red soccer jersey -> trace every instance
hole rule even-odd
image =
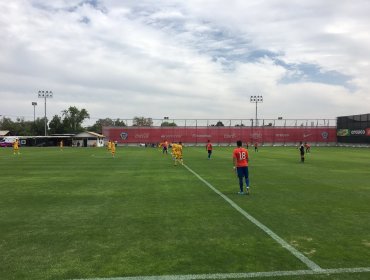
[[[244,148],[241,147],[239,148],[234,149],[233,156],[233,158],[236,158],[237,167],[241,167],[248,166],[248,151]]]
[[[206,145],[207,150],[212,150],[212,144],[211,143],[207,143],[207,147]]]

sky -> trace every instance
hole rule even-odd
[[[194,0],[180,1],[158,0],[154,1],[142,0],[14,0],[0,2],[0,117],[34,119],[33,101],[39,103],[35,108],[36,117],[44,117],[44,99],[38,98],[38,90],[52,90],[53,98],[47,99],[47,115],[49,119],[71,106],[88,110],[90,117],[86,124],[93,123],[100,118],[125,119],[141,116],[160,119],[250,119],[255,117],[255,104],[250,102],[250,96],[263,95],[263,103],[258,103],[258,118],[273,119],[280,117],[287,119],[334,119],[339,116],[370,113],[370,1],[366,0],[283,0]]]

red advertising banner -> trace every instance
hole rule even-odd
[[[366,136],[370,136],[370,128],[366,128]]]
[[[113,140],[120,144],[147,143],[158,143],[166,141],[173,142],[194,143],[206,143],[208,139],[213,143],[233,143],[239,140],[246,142],[252,143],[256,142],[261,143],[294,143],[299,142],[320,143],[337,142],[336,132],[337,133],[336,127],[299,127],[295,128],[289,127],[259,127],[255,128],[249,127],[103,127],[103,134],[107,140]]]

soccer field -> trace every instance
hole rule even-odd
[[[13,155],[10,148],[0,148],[0,279],[76,279],[143,280],[166,279],[170,280],[205,279],[370,279],[370,149],[313,147],[304,164],[300,163],[299,151],[293,147],[261,147],[258,153],[250,149],[250,173],[251,195],[238,195],[238,182],[232,167],[232,147],[215,147],[211,160],[207,160],[207,153],[204,147],[184,147],[184,166],[174,166],[170,155],[164,155],[156,148],[117,147],[115,159],[104,148],[66,148],[62,151],[57,148],[21,148],[21,155]]]

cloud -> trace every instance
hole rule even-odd
[[[260,105],[260,117],[275,118],[282,115],[287,118],[334,118],[339,115],[364,113],[369,112],[369,98],[370,82],[367,74],[370,69],[370,36],[368,32],[370,4],[366,1],[326,1],[197,1],[71,1],[15,0],[1,3],[0,34],[2,41],[0,48],[0,114],[10,116],[23,116],[31,120],[33,111],[31,104],[37,97],[37,90],[54,90],[54,98],[48,101],[48,116],[58,114],[69,106],[77,106],[88,110],[93,120],[106,117],[126,119],[141,115],[154,118],[169,116],[173,118],[242,118],[249,119],[254,116],[254,105],[249,102],[249,95],[260,94],[264,95],[264,103]],[[36,110],[42,116],[42,109],[40,105]]]

